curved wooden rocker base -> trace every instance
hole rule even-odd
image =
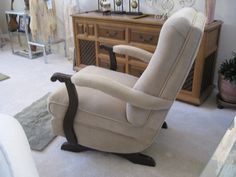
[[[122,154],[120,153],[111,153],[113,154],[121,157],[128,160],[133,163],[143,165],[154,167],[155,167],[156,164],[153,158],[143,154],[139,153]],[[65,142],[61,147],[62,151],[63,150],[74,152],[82,152],[91,150],[94,151],[98,151],[91,148],[86,147],[78,144],[74,144],[67,142]]]

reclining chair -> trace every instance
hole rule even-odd
[[[67,137],[67,142],[62,145],[62,149],[77,152],[88,150],[98,150],[113,153],[121,156],[135,163],[144,165],[155,166],[155,162],[152,158],[140,153],[151,145],[159,130],[165,122],[166,116],[171,107],[187,76],[196,56],[202,38],[205,22],[205,16],[192,8],[184,8],[173,15],[165,22],[160,33],[158,46],[154,54],[148,52],[131,46],[121,45],[113,46],[110,52],[111,60],[111,69],[116,69],[115,53],[128,55],[150,63],[140,78],[135,77],[128,74],[118,72],[94,66],[87,66],[72,76],[59,73],[55,73],[50,80],[54,81],[58,80],[65,83],[66,87],[62,87],[51,94],[48,100],[48,107],[49,111],[53,117],[52,124],[55,134]]]
[[[27,138],[23,129],[19,122],[14,118],[8,115],[2,114],[0,112],[0,177],[39,177],[39,175],[33,158],[31,152],[29,144]]]

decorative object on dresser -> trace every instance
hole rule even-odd
[[[113,0],[114,8],[114,12],[112,13],[120,14],[124,14],[125,13],[124,10],[124,5],[123,0]]]
[[[127,14],[132,15],[142,15],[142,12],[140,10],[140,0],[129,0],[129,12],[127,12]]]
[[[207,23],[210,23],[214,21],[215,9],[216,4],[216,0],[205,0],[205,11],[207,19]]]
[[[164,22],[164,21],[155,19],[155,15],[145,15],[136,16],[118,15],[104,16],[100,13],[93,12],[77,14],[72,14],[74,33],[74,40],[77,56],[75,70],[80,66],[93,65],[108,68],[110,68],[108,56],[108,52],[98,47],[102,44],[111,45],[111,46],[119,44],[126,44],[142,48],[151,52],[155,51],[160,31]],[[217,54],[220,31],[222,22],[220,21],[215,21],[207,25],[206,25],[202,42],[194,64],[177,99],[196,105],[200,105],[207,97],[211,92],[213,88],[213,82],[216,58]],[[147,64],[130,56],[122,55],[117,55],[117,61],[118,71],[128,73],[135,76],[141,76],[147,65]]]
[[[137,47],[126,45],[116,45],[112,47],[102,45],[102,48],[109,51],[111,58],[111,69],[116,70],[117,66],[116,58],[114,52],[122,56],[123,55],[131,56],[143,61],[148,65],[144,72],[140,78],[126,74],[94,66],[87,66],[72,76],[59,73],[55,73],[50,80],[64,82],[66,86],[62,87],[51,94],[48,100],[48,108],[53,117],[52,124],[53,129],[56,134],[66,137],[67,141],[62,145],[61,149],[76,152],[80,152],[90,150],[96,150],[113,153],[129,160],[134,163],[144,165],[155,166],[155,161],[150,157],[140,153],[151,146],[155,137],[161,128],[167,128],[165,121],[166,116],[183,84],[193,64],[202,39],[205,23],[205,16],[201,13],[192,8],[184,8],[176,13],[165,22],[161,31],[157,49],[153,53]],[[173,52],[168,52],[170,48]]]
[[[233,57],[231,59],[227,60],[226,60],[220,65],[218,83],[219,93],[217,96],[217,100],[218,108],[230,107],[235,108],[236,108],[236,53],[233,53]]]
[[[111,5],[110,1],[103,1],[102,3],[101,1],[102,11],[104,15],[110,15],[111,13]]]
[[[102,12],[103,4],[103,3],[107,1],[108,0],[98,0],[98,12]]]

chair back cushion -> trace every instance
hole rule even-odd
[[[201,13],[192,8],[183,8],[171,16],[164,24],[161,30],[159,38],[158,45],[146,69],[134,86],[134,89],[141,91],[154,96],[174,101],[178,93],[181,89],[186,78],[191,68],[199,48],[202,37],[205,24],[205,16]],[[139,125],[144,124],[150,114],[150,110],[142,110],[138,108],[128,104],[127,107],[127,116],[128,120],[134,124]],[[139,115],[143,116],[145,117],[139,117]]]

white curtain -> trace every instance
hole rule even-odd
[[[52,9],[48,9],[47,5],[45,0],[29,0],[30,6],[30,14],[31,20],[30,27],[33,39],[34,40],[38,42],[48,42],[49,37],[53,39],[55,37],[57,28],[56,19],[56,12],[54,0],[50,0],[52,1]]]
[[[63,13],[63,17],[64,25],[65,35],[67,43],[67,51],[68,57],[69,59],[73,59],[74,53],[74,39],[73,32],[72,19],[71,14],[73,14],[79,11],[79,6],[78,8],[77,1],[75,0],[63,0],[62,6],[64,10]]]

